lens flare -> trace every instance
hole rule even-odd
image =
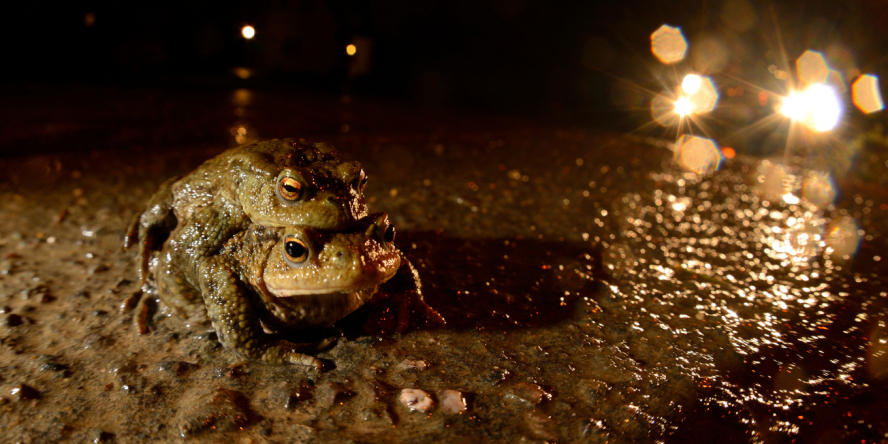
[[[693,110],[693,106],[691,102],[688,98],[681,98],[676,100],[674,105],[674,109],[675,113],[682,117],[685,116],[690,115]]]
[[[829,68],[822,53],[815,51],[808,50],[799,57],[796,62],[797,72],[799,80],[804,83],[809,85],[825,83],[829,74]]]
[[[712,140],[697,136],[683,135],[676,143],[674,155],[674,160],[678,163],[685,169],[701,175],[708,175],[717,171],[721,163],[722,157],[716,145]]]
[[[703,81],[702,77],[698,75],[694,74],[690,74],[685,76],[682,82],[681,87],[684,92],[688,94],[695,94],[700,88]]]
[[[667,25],[664,24],[654,32],[651,36],[652,53],[664,64],[671,64],[676,63],[684,59],[688,48],[687,42],[680,28]]]
[[[784,115],[795,121],[799,122],[817,132],[827,131],[836,127],[841,116],[842,108],[840,100],[834,89],[826,85],[820,84],[814,84],[804,91],[799,93],[792,93],[783,100],[780,111]]]
[[[879,87],[879,80],[878,76],[870,74],[866,74],[857,79],[852,86],[852,96],[854,104],[863,112],[869,114],[884,109],[884,104]]]
[[[247,25],[242,28],[242,36],[246,39],[252,39],[255,35],[255,30],[251,25]]]

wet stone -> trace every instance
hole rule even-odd
[[[182,361],[168,361],[159,363],[157,367],[158,371],[179,377],[182,376],[191,371],[198,368],[198,365]]]
[[[39,355],[38,358],[38,362],[40,362],[39,371],[62,371],[68,368],[67,366],[58,362],[54,356],[48,355]]]
[[[325,408],[328,408],[338,403],[342,403],[356,395],[357,394],[342,384],[337,382],[328,381],[319,385],[315,391],[314,396],[318,401],[318,405]]]
[[[241,393],[220,387],[210,392],[197,397],[187,396],[183,397],[183,413],[180,418],[178,425],[182,438],[209,432],[220,433],[239,430],[254,422],[258,418],[250,409],[248,399]]]
[[[400,391],[398,398],[399,403],[410,411],[418,411],[423,412],[431,410],[434,406],[434,401],[429,394],[422,390],[407,388]]]
[[[437,397],[440,403],[440,409],[443,413],[452,414],[457,414],[466,411],[468,408],[466,399],[464,394],[456,390],[446,389],[438,392]]]
[[[301,406],[310,405],[314,397],[313,392],[314,388],[314,384],[309,381],[304,381],[300,383],[296,383],[287,381],[279,384],[271,389],[269,399],[272,406],[279,407],[288,410],[293,410]]]
[[[36,389],[28,385],[24,384],[20,384],[13,386],[9,389],[9,393],[15,400],[19,401],[23,401],[40,398],[40,392]]]
[[[506,399],[516,400],[525,402],[531,405],[535,405],[540,404],[543,400],[552,400],[552,394],[544,390],[538,385],[530,383],[520,382],[512,385],[505,393]]]
[[[128,373],[123,373],[118,375],[115,382],[118,387],[124,392],[128,394],[136,394],[144,392],[148,386],[148,383],[145,378],[139,375]]]
[[[99,429],[95,429],[90,432],[89,437],[90,442],[95,443],[100,443],[111,442],[115,436],[112,433],[106,432]]]

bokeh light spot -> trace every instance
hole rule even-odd
[[[802,187],[802,195],[806,200],[819,207],[824,207],[833,203],[836,196],[836,187],[829,173],[820,171],[813,171],[808,173],[803,182]]]
[[[663,94],[656,95],[651,103],[652,118],[662,126],[668,127],[677,122],[679,116],[675,100]]]
[[[863,112],[868,114],[874,112],[884,109],[884,103],[880,92],[878,75],[866,74],[857,79],[852,86],[852,95],[854,104]]]
[[[251,25],[247,25],[242,28],[242,36],[246,39],[252,39],[255,35],[255,30]]]
[[[860,242],[862,235],[861,231],[855,219],[849,216],[841,216],[830,223],[827,229],[827,235],[826,240],[827,248],[826,253],[831,259],[844,260],[850,259],[856,252]]]
[[[678,62],[684,59],[688,48],[688,44],[682,33],[681,29],[664,24],[651,35],[652,52],[663,64],[670,64]]]
[[[707,175],[713,173],[718,170],[722,159],[721,154],[716,145],[712,140],[704,138],[698,136],[684,135],[677,141],[674,154],[674,159],[685,169],[701,175]]]
[[[686,116],[690,114],[693,110],[693,106],[690,100],[686,98],[681,98],[676,100],[674,106],[674,112],[680,116]]]
[[[688,94],[693,94],[697,92],[700,88],[703,79],[698,75],[694,74],[690,74],[685,76],[682,82],[681,87],[684,92]]]
[[[351,56],[355,55],[357,51],[357,47],[353,44],[348,44],[346,47],[346,51],[347,55]]]
[[[718,99],[718,94],[711,79],[707,77],[702,77],[696,76],[701,80],[695,91],[689,98],[693,107],[693,113],[705,113],[713,110]],[[683,89],[685,82],[683,82]]]
[[[732,159],[736,156],[736,152],[733,148],[727,147],[723,147],[721,151],[723,156],[728,159]]]
[[[822,83],[826,82],[829,72],[829,68],[823,56],[820,52],[808,50],[799,57],[796,62],[797,71],[799,80],[804,83],[809,85]]]

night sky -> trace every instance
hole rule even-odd
[[[886,70],[885,43],[888,39],[888,3],[872,0],[845,2],[823,1],[770,2],[751,0],[703,1],[614,1],[557,2],[528,0],[450,1],[412,0],[408,1],[310,0],[243,2],[190,1],[68,2],[61,6],[47,2],[20,2],[6,11],[4,68],[0,77],[5,95],[23,83],[64,83],[134,87],[221,88],[242,87],[296,90],[402,99],[424,104],[524,115],[574,123],[605,122],[615,113],[628,115],[650,99],[647,93],[661,89],[669,73],[702,64],[699,57],[676,67],[664,67],[650,54],[650,33],[665,23],[681,27],[691,46],[691,57],[697,44],[711,39],[722,43],[723,59],[714,74],[758,84],[769,64],[786,65],[779,47],[784,46],[789,63],[808,48],[826,52],[831,64],[852,65],[864,73]],[[357,42],[362,50],[362,60],[346,55],[345,46]],[[250,24],[258,31],[254,40],[242,38],[241,27]],[[232,70],[238,67],[249,68],[250,79],[239,79]],[[631,97],[615,98],[629,86]]]

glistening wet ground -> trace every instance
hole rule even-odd
[[[395,103],[241,91],[179,94],[138,91],[66,89],[25,93],[6,101],[0,204],[0,396],[0,428],[9,442],[276,442],[876,442],[888,439],[888,288],[885,284],[886,189],[879,180],[885,159],[880,153],[859,152],[854,171],[836,187],[813,173],[770,159],[734,159],[708,178],[682,171],[663,142],[608,132],[552,127],[521,120],[412,109]],[[368,312],[360,311],[337,324],[338,345],[318,355],[329,367],[321,373],[296,366],[271,366],[244,361],[220,346],[212,333],[191,330],[175,317],[155,316],[156,331],[139,337],[121,304],[138,290],[134,253],[119,251],[126,224],[165,178],[184,173],[237,142],[243,140],[299,136],[334,144],[347,158],[360,160],[371,177],[367,192],[372,211],[387,211],[398,230],[397,244],[420,269],[427,301],[449,320],[446,328],[415,328],[402,335],[380,335],[361,330]]]

